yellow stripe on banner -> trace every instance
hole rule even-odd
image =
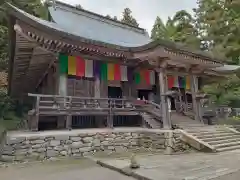
[[[186,78],[186,89],[189,90],[190,90],[191,86],[190,85],[190,77],[188,75]]]
[[[108,80],[114,80],[114,64],[110,63],[108,65]]]
[[[68,56],[68,75],[76,75],[76,58],[73,56]]]

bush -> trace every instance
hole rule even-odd
[[[3,118],[6,113],[10,111],[13,107],[13,101],[8,95],[6,90],[1,88],[0,89],[0,119]]]

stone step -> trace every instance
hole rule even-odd
[[[213,134],[213,136],[216,135],[216,136],[220,135],[218,136],[225,135],[235,134],[235,133],[228,131],[209,131],[207,132],[202,132],[190,133],[194,136],[195,136],[199,137],[197,136],[202,137],[211,137]]]
[[[213,146],[217,149],[227,147],[240,145],[240,141],[235,141],[237,142],[232,142],[220,144],[215,145]]]
[[[230,139],[226,139],[214,141],[208,142],[209,144],[214,146],[219,144],[223,144],[233,142],[238,142],[239,141],[240,143],[240,137],[238,138]]]
[[[216,149],[217,152],[229,151],[233,150],[240,149],[240,145],[235,145],[237,146],[232,146],[220,148]]]
[[[240,138],[240,135],[236,134],[238,135],[223,136],[219,137],[213,137],[202,139],[200,139],[208,143],[215,141],[223,140],[230,139]]]
[[[215,133],[204,135],[195,136],[198,138],[204,140],[208,138],[219,137],[224,137],[233,135],[237,135],[236,134],[231,132],[226,132],[228,133]]]
[[[216,132],[227,132],[225,130],[217,129],[196,129],[192,130],[193,129],[186,131],[191,134],[195,134],[200,133],[206,134]]]

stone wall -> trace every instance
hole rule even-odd
[[[98,152],[108,153],[112,153],[116,152],[119,153],[140,148],[145,148],[155,150],[164,150],[169,142],[168,136],[166,136],[167,132],[159,130],[137,130],[131,131],[121,130],[117,130],[106,130],[99,132],[82,132],[78,130],[51,133],[50,130],[48,133],[30,134],[23,135],[19,136],[18,134],[14,135],[9,135],[3,151],[2,159],[6,161],[26,161],[30,159],[40,160],[47,159],[54,157],[71,156],[77,156],[81,157],[83,156],[92,155]],[[173,135],[171,138],[172,142],[171,147],[174,151],[179,151],[178,146],[183,144],[179,140],[179,134],[175,131],[171,131]]]

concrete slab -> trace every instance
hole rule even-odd
[[[0,168],[0,179],[3,180],[33,180],[31,179],[38,180],[51,180],[55,179],[60,180],[103,180],[109,179],[120,180],[134,180],[134,178],[126,176],[114,171],[104,168],[100,166],[96,165],[96,163],[88,160],[81,159],[79,160],[64,160],[52,162],[36,163],[32,164],[12,165],[7,168]]]
[[[204,180],[217,178],[225,175],[237,173],[240,169],[239,165],[240,161],[240,150],[228,152],[222,153],[213,154],[193,153],[188,154],[165,156],[167,155],[149,155],[141,156],[137,157],[137,161],[141,165],[140,169],[135,170],[131,170],[130,174],[134,177],[139,177],[147,179],[156,180],[162,179],[173,180],[199,180],[204,179]],[[124,173],[124,171],[129,164],[129,159],[125,159],[121,158],[121,160],[117,159],[99,159],[102,165],[117,171]]]

